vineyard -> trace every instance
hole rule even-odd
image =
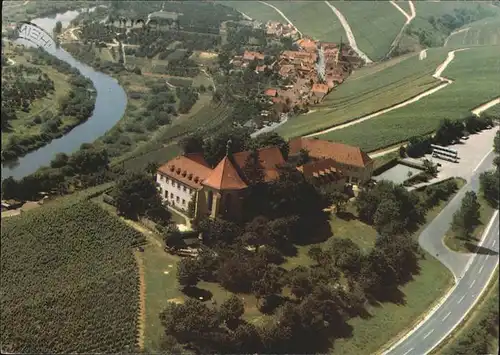
[[[38,353],[80,353],[99,352],[104,353],[135,352],[137,340],[138,283],[137,269],[131,247],[143,242],[142,236],[90,201],[81,201],[73,205],[67,204],[48,206],[2,221],[1,241],[2,245],[1,274],[2,289],[1,296],[1,334],[2,350],[9,352]]]

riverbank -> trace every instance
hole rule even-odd
[[[4,87],[2,100],[5,105],[2,109],[12,109],[9,113],[11,117],[2,128],[2,162],[14,160],[42,147],[54,140],[68,133],[74,128],[88,120],[94,110],[95,102],[95,88],[92,82],[86,78],[66,63],[48,54],[32,49],[17,47],[10,41],[6,41],[6,48],[3,53],[9,57],[11,65],[2,68],[2,79]],[[17,92],[29,90],[19,99]]]

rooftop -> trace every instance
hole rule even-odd
[[[202,183],[209,187],[219,190],[240,190],[248,187],[244,181],[242,180],[233,164],[228,156],[225,156],[219,163],[215,168],[208,178]]]
[[[262,148],[257,150],[259,158],[260,164],[264,171],[264,178],[265,182],[268,182],[277,179],[279,175],[278,171],[278,167],[286,163],[279,148],[275,146],[270,147]],[[234,153],[233,158],[234,162],[242,169],[245,167],[246,160],[251,153],[251,151],[243,151],[245,152]]]
[[[160,167],[159,166],[158,172],[163,175],[170,177],[198,190],[202,187],[202,182],[211,174],[212,170],[208,166],[201,154],[189,154],[176,157]]]
[[[289,143],[290,147],[290,155],[297,155],[302,148],[308,150],[310,156],[317,159],[324,158],[330,158],[339,163],[353,166],[364,167],[371,163],[372,159],[364,152],[360,148],[340,143],[317,139],[305,138],[299,138],[291,139]]]

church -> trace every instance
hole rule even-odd
[[[172,159],[158,169],[156,179],[159,191],[164,202],[174,208],[191,215],[193,219],[222,217],[226,219],[240,219],[244,194],[249,185],[249,180],[244,171],[245,164],[252,151],[246,151],[234,153],[230,152],[229,141],[226,154],[218,164],[212,169],[205,160],[202,153],[191,153],[178,156]],[[289,162],[294,160],[299,154],[301,150],[307,150],[312,160],[296,168],[310,181],[316,185],[333,184],[341,191],[347,184],[362,184],[370,180],[373,169],[373,161],[359,148],[317,139],[298,138],[290,141]],[[279,178],[278,168],[286,163],[279,148],[274,146],[257,149],[257,154],[264,182],[270,182]]]

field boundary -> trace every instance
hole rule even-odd
[[[135,251],[134,254],[138,268],[139,282],[139,301],[138,324],[137,323],[138,331],[138,346],[141,352],[144,350],[145,326],[146,325],[145,308],[145,287],[146,289],[144,274],[144,267],[142,258],[139,254],[139,252]]]

